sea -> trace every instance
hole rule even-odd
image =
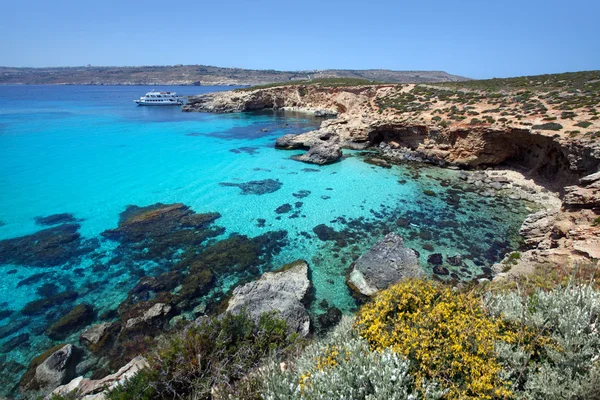
[[[345,281],[351,263],[389,232],[401,234],[407,246],[414,248],[425,271],[442,279],[469,280],[489,276],[491,265],[521,244],[517,229],[534,205],[505,197],[484,197],[470,187],[458,171],[426,165],[410,164],[384,168],[364,162],[369,152],[344,150],[344,158],[335,164],[320,166],[302,163],[290,157],[303,152],[274,149],[277,136],[314,130],[323,121],[307,114],[271,111],[225,114],[185,113],[178,107],[139,107],[132,101],[152,89],[175,91],[184,96],[233,89],[229,87],[64,86],[0,86],[0,387],[0,395],[12,392],[30,359],[58,343],[46,335],[47,328],[78,303],[93,304],[97,321],[115,316],[114,311],[141,279],[169,271],[181,253],[172,252],[173,263],[157,257],[131,258],[123,243],[102,233],[118,227],[121,214],[129,208],[182,203],[196,213],[220,213],[212,224],[220,229],[196,247],[199,253],[233,237],[242,237],[260,251],[270,252],[247,262],[252,268],[244,271],[234,268],[221,270],[209,294],[194,299],[182,316],[192,320],[191,308],[225,298],[237,284],[301,258],[309,263],[314,299],[308,309],[314,318],[335,306],[344,313],[354,313],[358,303]],[[77,235],[77,244],[57,259],[33,252],[40,240],[53,241],[62,249],[61,227],[67,225],[69,234]],[[58,304],[46,304],[41,311],[23,313],[26,306],[67,291],[78,294]],[[79,330],[62,341],[77,344]],[[222,252],[235,252],[235,246],[223,246]]]

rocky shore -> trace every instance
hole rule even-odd
[[[495,267],[498,277],[530,271],[536,265],[547,263],[592,263],[599,257],[600,239],[600,192],[598,171],[600,167],[600,142],[596,140],[600,127],[593,107],[585,105],[588,100],[583,93],[578,112],[565,113],[561,105],[567,98],[571,107],[577,94],[567,94],[553,98],[552,88],[523,100],[517,92],[488,93],[481,90],[463,91],[420,85],[375,85],[348,87],[328,87],[321,85],[301,85],[210,94],[192,97],[183,111],[218,112],[238,112],[268,109],[303,109],[333,117],[324,120],[318,130],[297,135],[285,135],[277,140],[275,146],[281,149],[305,149],[307,153],[293,158],[304,162],[323,164],[339,161],[342,157],[342,149],[375,149],[378,154],[366,161],[385,167],[395,163],[428,163],[464,171],[462,176],[486,197],[502,194],[515,199],[526,199],[540,205],[543,210],[532,214],[524,223],[521,231],[527,244],[519,259],[512,259],[508,269],[506,260]],[[468,115],[481,117],[467,120]],[[560,123],[544,123],[559,119]],[[467,107],[464,98],[470,99]]]

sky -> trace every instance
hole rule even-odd
[[[176,0],[123,0],[79,1],[63,0],[0,0],[0,66],[26,67],[79,66],[85,65],[106,66],[197,64],[227,67],[286,70],[347,69],[439,70],[473,78],[505,77],[600,69],[600,0],[477,0],[412,0],[373,0],[353,1],[305,0],[301,1],[279,0]]]

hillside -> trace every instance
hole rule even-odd
[[[14,68],[8,67],[0,67],[0,84],[32,84],[112,85],[256,85],[320,78],[346,78],[363,79],[394,83],[431,83],[463,81],[468,79],[440,71],[405,71],[379,70],[335,70],[291,71],[257,70],[196,65],[176,65],[172,66],[101,67]]]

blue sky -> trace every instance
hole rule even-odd
[[[3,0],[0,29],[0,65],[7,66],[150,65],[199,64],[245,68],[292,70],[338,68],[351,69],[443,70],[450,73],[476,78],[505,77],[582,70],[600,69],[600,0],[518,0],[480,1],[397,0],[335,1],[237,0],[119,1]]]

